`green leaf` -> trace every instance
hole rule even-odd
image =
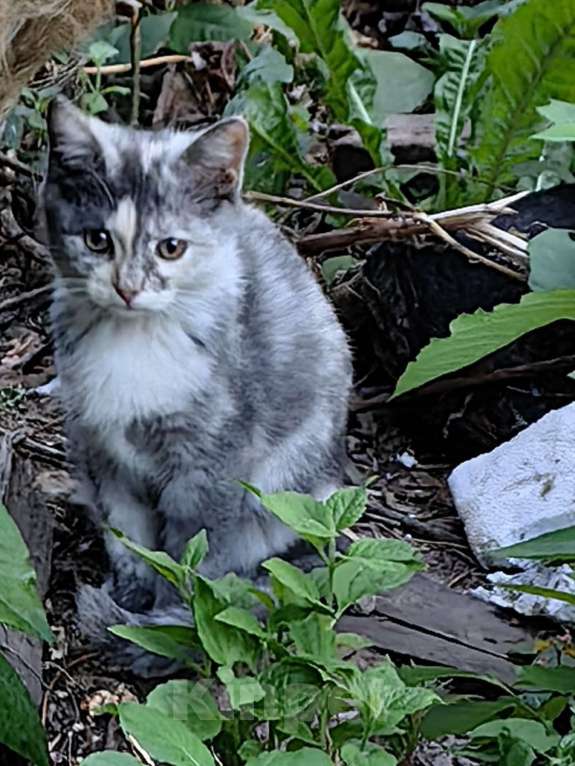
[[[113,45],[103,40],[98,40],[91,44],[88,49],[88,55],[95,66],[100,67],[108,60],[116,56],[119,51]]]
[[[563,290],[551,292],[531,293],[524,296],[519,304],[500,304],[491,312],[479,310],[473,314],[465,314],[456,318],[450,325],[450,337],[433,340],[422,350],[415,361],[410,363],[398,382],[392,398],[398,397],[435,379],[469,365],[505,346],[527,333],[561,319],[575,319],[575,291]]]
[[[138,742],[154,759],[172,766],[215,766],[214,760],[210,752],[197,736],[191,732],[187,726],[180,721],[173,719],[151,707],[130,703],[123,703],[118,707],[121,726],[125,734],[133,736]]]
[[[543,131],[536,134],[532,138],[542,140],[559,142],[568,141],[575,141],[575,104],[553,99],[547,105],[537,108],[537,111],[546,119],[553,124],[548,128]]]
[[[349,654],[347,650],[355,652],[374,646],[374,642],[361,635],[349,632],[342,632],[336,634],[336,647],[344,650],[344,654]]]
[[[194,596],[193,605],[196,628],[203,647],[210,658],[219,664],[231,667],[237,661],[245,663],[254,670],[259,650],[258,643],[254,637],[241,630],[216,620],[216,616],[225,610],[228,605],[216,596],[213,585],[208,581],[196,575],[194,582]]]
[[[168,40],[170,28],[176,17],[177,13],[163,13],[144,16],[140,21],[141,49],[141,58],[144,59],[153,56],[160,48],[165,46]],[[109,57],[108,63],[129,63],[131,59],[131,40],[132,26],[130,22],[118,25],[107,31],[106,38],[107,42],[112,44],[117,51],[115,55]]]
[[[43,607],[38,595],[36,574],[30,562],[27,547],[16,524],[4,506],[0,502],[0,623],[15,629],[50,642],[54,639],[47,622]]]
[[[363,597],[375,595],[399,587],[409,581],[415,573],[424,569],[424,564],[412,557],[409,561],[396,562],[376,557],[371,558],[367,557],[368,547],[356,549],[355,554],[350,550],[354,547],[350,545],[350,549],[342,562],[337,564],[333,577],[333,590],[341,613],[350,606],[356,603]],[[369,543],[386,541],[358,541]]]
[[[426,2],[422,9],[442,21],[449,23],[458,33],[462,37],[475,37],[481,26],[495,16],[505,11],[505,6],[512,7],[512,3],[505,3],[500,0],[486,0],[472,7],[452,7],[442,3]]]
[[[400,667],[399,671],[400,677],[410,686],[415,686],[440,679],[465,678],[481,682],[498,687],[508,693],[510,688],[496,677],[490,675],[480,674],[469,671],[461,671],[456,668],[447,666],[421,666],[408,665]]]
[[[511,711],[515,711],[518,706],[518,701],[509,697],[494,701],[470,702],[459,702],[434,706],[429,709],[423,719],[421,726],[422,735],[428,739],[435,740],[448,734],[461,735],[468,732],[482,724]]]
[[[290,624],[290,633],[296,647],[297,652],[301,655],[306,655],[320,663],[337,661],[336,648],[336,636],[333,626],[333,620],[329,616],[312,613],[306,619]]]
[[[563,289],[575,289],[575,243],[572,232],[560,229],[549,229],[531,239],[529,243],[530,269],[529,286],[534,291],[547,291]]]
[[[281,520],[284,524],[294,531],[301,537],[317,547],[326,543],[337,536],[337,530],[335,526],[333,514],[329,512],[327,505],[307,495],[294,492],[282,492],[269,495],[262,494],[256,489],[245,484],[243,486],[258,497],[264,508]]]
[[[356,541],[350,545],[346,552],[345,557],[349,559],[360,560],[364,562],[367,566],[377,569],[381,561],[382,562],[417,563],[422,565],[423,561],[419,553],[409,544],[405,542],[392,539],[375,539],[367,538]]]
[[[228,667],[220,667],[217,672],[218,677],[225,685],[229,698],[231,706],[234,710],[239,710],[242,706],[251,705],[264,699],[266,695],[265,691],[257,679],[252,676],[246,676],[236,677],[232,669]]]
[[[231,626],[262,639],[266,639],[266,633],[254,615],[247,610],[231,606],[218,614],[215,618],[218,622],[224,623]]]
[[[102,751],[93,754],[82,760],[80,766],[141,766],[141,762],[137,760],[132,756],[127,754],[110,751]]]
[[[443,33],[440,37],[440,52],[447,71],[435,82],[434,95],[436,112],[435,121],[435,134],[438,153],[444,162],[454,157],[457,151],[461,135],[466,119],[475,117],[479,106],[478,94],[484,82],[486,57],[486,46],[479,40],[464,41]]]
[[[321,264],[321,270],[323,278],[328,286],[332,284],[337,276],[345,273],[355,266],[359,264],[359,261],[351,256],[347,255],[342,255],[325,259]]]
[[[565,563],[575,562],[575,526],[548,533],[524,542],[488,552],[491,559],[511,558],[517,558],[541,560],[560,560]]]
[[[562,694],[575,694],[575,668],[567,666],[553,667],[546,667],[535,665],[525,667],[520,667],[518,677],[515,683],[516,687],[533,691],[558,692]]]
[[[365,511],[367,503],[367,496],[364,488],[345,488],[335,492],[323,503],[333,518],[333,524],[337,533],[353,526],[362,516]]]
[[[185,548],[181,561],[181,565],[187,569],[196,570],[208,553],[208,542],[206,529],[202,529],[199,533],[189,540]]]
[[[251,759],[247,762],[246,766],[333,766],[333,763],[327,754],[317,749],[311,748],[304,748],[291,752],[276,751],[263,753]]]
[[[570,604],[575,604],[575,594],[558,590],[551,588],[545,588],[540,586],[530,585],[524,585],[509,583],[501,583],[497,586],[516,592],[527,593],[533,595],[542,596],[545,598],[557,600]]]
[[[261,676],[261,682],[266,690],[266,699],[261,708],[256,708],[261,720],[280,720],[284,722],[289,719],[300,718],[314,708],[322,693],[324,682],[318,668],[306,662],[294,657],[286,657],[265,669]]]
[[[397,759],[378,745],[368,742],[363,748],[360,740],[352,740],[344,744],[341,750],[341,757],[345,766],[396,766]]]
[[[184,583],[185,573],[184,568],[173,559],[165,551],[153,551],[148,549],[133,542],[120,531],[112,528],[112,533],[116,536],[125,547],[136,554],[165,579],[176,587],[180,587]]]
[[[262,174],[269,179],[271,168],[278,172],[286,172],[300,175],[315,189],[319,191],[332,185],[334,176],[327,168],[310,165],[302,154],[295,126],[284,94],[280,83],[272,84],[258,80],[251,83],[250,87],[240,92],[226,106],[225,115],[240,114],[248,120],[252,135],[249,158],[246,167],[246,188],[262,185]]]
[[[545,753],[559,743],[560,737],[556,733],[550,734],[542,723],[538,721],[519,718],[508,718],[504,720],[492,721],[481,725],[468,733],[470,738],[497,738],[503,734],[507,734],[513,738],[522,741],[538,753]]]
[[[149,627],[118,625],[108,628],[109,632],[119,637],[127,640],[155,654],[177,660],[184,663],[193,662],[193,650],[198,648],[198,643],[195,637],[193,629],[180,626],[150,626]]]
[[[327,70],[325,99],[337,119],[346,120],[348,116],[348,104],[346,94],[347,83],[350,76],[361,65],[348,42],[345,25],[340,15],[340,0],[260,0],[258,8],[273,10],[282,21],[293,30],[299,41],[301,53],[315,53],[324,63]]]
[[[16,672],[0,653],[0,743],[32,762],[36,766],[49,766],[46,738],[38,713],[25,687]],[[7,531],[13,535],[13,530],[6,524]]]
[[[314,581],[311,577],[289,563],[278,558],[272,558],[262,563],[261,566],[271,573],[275,579],[297,597],[302,599],[306,602],[326,609],[325,605],[321,603],[319,591]]]
[[[488,201],[500,186],[513,183],[517,176],[517,164],[538,158],[541,145],[530,138],[540,119],[535,108],[548,102],[550,97],[575,102],[575,4],[570,0],[528,0],[510,16],[500,19],[492,34],[492,46],[488,59],[488,68],[491,75],[492,84],[483,102],[482,116],[476,130],[481,138],[474,155],[479,175],[486,181],[481,195]]]
[[[271,46],[264,46],[258,53],[242,70],[240,80],[250,82],[258,79],[271,84],[278,82],[285,83],[290,83],[293,81],[294,71],[292,66],[287,63],[285,58],[281,53]]]
[[[371,88],[365,74],[361,71],[352,76],[351,81],[360,94],[368,112],[371,123],[381,127],[387,117],[392,114],[409,113],[424,103],[433,90],[434,77],[431,72],[401,52],[371,50],[366,49],[362,51],[361,58],[367,70],[367,77],[373,80]]]
[[[214,41],[227,42],[231,40],[248,41],[252,32],[252,23],[237,13],[236,9],[225,5],[210,5],[201,3],[187,4],[180,8],[170,30],[170,46],[174,51],[187,54],[191,43],[197,42]]]
[[[223,718],[213,697],[207,688],[200,683],[180,679],[169,681],[154,688],[147,697],[146,706],[158,710],[170,718],[180,721],[202,741],[214,738],[218,735],[221,729]]]
[[[282,733],[293,739],[296,739],[303,743],[308,744],[314,747],[318,745],[317,739],[308,724],[303,721],[296,719],[286,719],[276,725],[276,729]]]

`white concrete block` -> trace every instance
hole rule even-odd
[[[449,477],[448,482],[458,512],[464,524],[471,548],[483,564],[488,565],[487,551],[533,538],[548,532],[575,525],[575,403],[549,413],[513,438],[490,452],[472,459],[458,466]]]

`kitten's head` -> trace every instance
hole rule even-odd
[[[230,248],[231,235],[224,224],[234,216],[234,208],[239,202],[243,166],[248,144],[247,124],[240,118],[225,119],[202,132],[144,131],[104,123],[79,111],[65,100],[56,99],[49,112],[49,167],[43,198],[51,250],[62,288],[81,296],[103,308],[133,316],[145,312],[165,312],[184,294],[198,293],[215,284],[226,268],[224,251]]]

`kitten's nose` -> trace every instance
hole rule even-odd
[[[116,282],[113,285],[116,292],[122,300],[123,300],[127,307],[131,307],[132,302],[139,293],[139,290],[120,287]]]

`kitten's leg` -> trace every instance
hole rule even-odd
[[[116,478],[112,477],[101,482],[98,493],[98,501],[105,525],[122,531],[131,541],[154,550],[157,546],[157,520],[153,509],[145,504],[134,495],[127,486]],[[147,564],[129,551],[111,532],[105,532],[106,547],[113,567],[114,598],[121,606],[136,611],[148,605],[154,585],[155,574]]]

